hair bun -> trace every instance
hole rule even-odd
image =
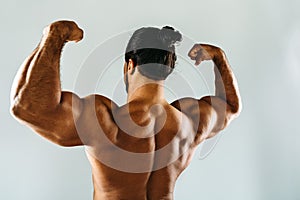
[[[158,34],[158,38],[162,41],[163,44],[168,47],[172,47],[176,42],[180,42],[182,39],[182,35],[172,27],[168,26],[164,26],[159,32]]]

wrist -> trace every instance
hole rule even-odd
[[[214,62],[214,63],[218,65],[218,63],[223,62],[226,58],[225,53],[222,49],[218,47],[214,47],[215,49],[214,48],[214,53],[212,57],[212,59]]]
[[[70,35],[68,27],[62,25],[57,23],[53,23],[44,29],[43,34],[45,38],[52,38],[58,41],[60,41],[65,42],[69,36]]]
[[[55,44],[64,44],[66,40],[66,37],[65,37],[58,32],[54,30],[49,28],[48,26],[47,28],[45,28],[43,32],[42,43],[43,43],[47,42],[48,44],[51,43],[52,45]]]

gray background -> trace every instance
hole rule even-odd
[[[269,0],[189,1],[115,1],[44,1],[31,0],[27,1],[1,1],[0,13],[1,31],[1,67],[0,80],[2,108],[0,112],[1,129],[0,152],[1,161],[0,170],[0,199],[29,199],[33,200],[72,199],[92,199],[92,186],[90,168],[83,148],[62,148],[50,143],[13,119],[9,113],[9,93],[14,76],[19,66],[40,40],[43,27],[57,19],[75,19],[86,32],[85,39],[81,43],[66,45],[62,61],[62,83],[64,89],[72,89],[78,73],[84,61],[97,45],[116,34],[144,26],[159,26],[170,24],[195,41],[216,44],[224,48],[239,82],[244,108],[240,117],[225,131],[213,152],[204,159],[197,159],[201,153],[198,151],[191,165],[180,177],[175,188],[175,199],[197,199],[218,200],[223,199],[240,200],[267,199],[274,200],[289,199],[293,200],[300,199],[300,165],[299,124],[300,76],[300,16],[299,12],[300,0],[273,1]],[[126,46],[121,46],[118,51],[122,50]],[[115,73],[121,73],[121,67]]]

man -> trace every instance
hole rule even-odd
[[[215,64],[215,82],[216,90],[214,96],[207,96],[200,99],[188,98],[180,99],[170,104],[164,98],[164,81],[174,68],[176,59],[175,48],[174,44],[180,41],[182,37],[180,33],[167,26],[162,29],[152,28],[142,28],[136,31],[131,38],[126,48],[124,68],[124,80],[128,94],[127,103],[119,107],[109,99],[100,95],[91,95],[81,99],[74,93],[61,91],[59,65],[62,48],[67,41],[80,41],[83,37],[83,31],[72,21],[58,21],[47,27],[39,45],[25,61],[16,77],[12,92],[12,105],[11,112],[16,118],[27,125],[40,135],[57,144],[65,147],[85,145],[87,151],[87,155],[92,167],[95,200],[104,199],[114,200],[121,199],[153,200],[164,199],[173,199],[173,191],[176,179],[189,164],[196,146],[206,139],[212,137],[228,126],[229,122],[238,116],[241,110],[241,103],[237,83],[224,53],[220,48],[214,46],[195,44],[187,55],[199,65],[203,60],[212,60]]]

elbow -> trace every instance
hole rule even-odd
[[[235,105],[232,109],[231,107],[231,113],[230,114],[236,117],[238,117],[240,114],[242,110],[242,106],[240,104],[236,106]]]
[[[229,111],[230,110],[227,114],[227,120],[224,121],[228,122],[226,124],[230,122],[234,119],[235,119],[240,116],[240,114],[242,110],[242,104],[240,103],[237,104],[233,106],[230,106],[230,107]]]
[[[229,107],[228,111],[229,110],[230,110],[229,115],[233,116],[235,118],[239,116],[242,110],[242,105],[241,98],[239,97],[234,104],[228,105]]]
[[[52,142],[59,146],[64,147],[70,147],[71,145],[70,146],[70,141],[69,141],[62,137],[58,136],[56,138],[52,140]]]
[[[13,103],[10,108],[10,114],[14,117],[18,119],[21,119],[22,117],[21,112],[22,114],[21,107],[21,106],[17,104],[15,104]]]
[[[24,107],[25,106],[19,103],[13,102],[12,103],[10,108],[10,112],[13,117],[18,120],[22,122],[28,122],[33,118],[32,114],[28,108]]]
[[[12,116],[19,119],[21,116],[22,111],[21,111],[23,107],[20,102],[20,98],[19,100],[18,96],[13,97],[15,98],[11,98],[10,113]]]
[[[80,139],[70,139],[59,137],[58,137],[53,140],[51,141],[54,143],[58,145],[58,146],[65,147],[70,147],[79,146],[83,145],[83,144]]]
[[[237,105],[234,111],[236,111],[233,113],[237,116],[235,117],[238,117],[242,111],[242,103],[240,97]]]
[[[57,140],[53,140],[52,142],[61,147],[70,147],[69,143],[68,142],[64,140],[56,139]]]

